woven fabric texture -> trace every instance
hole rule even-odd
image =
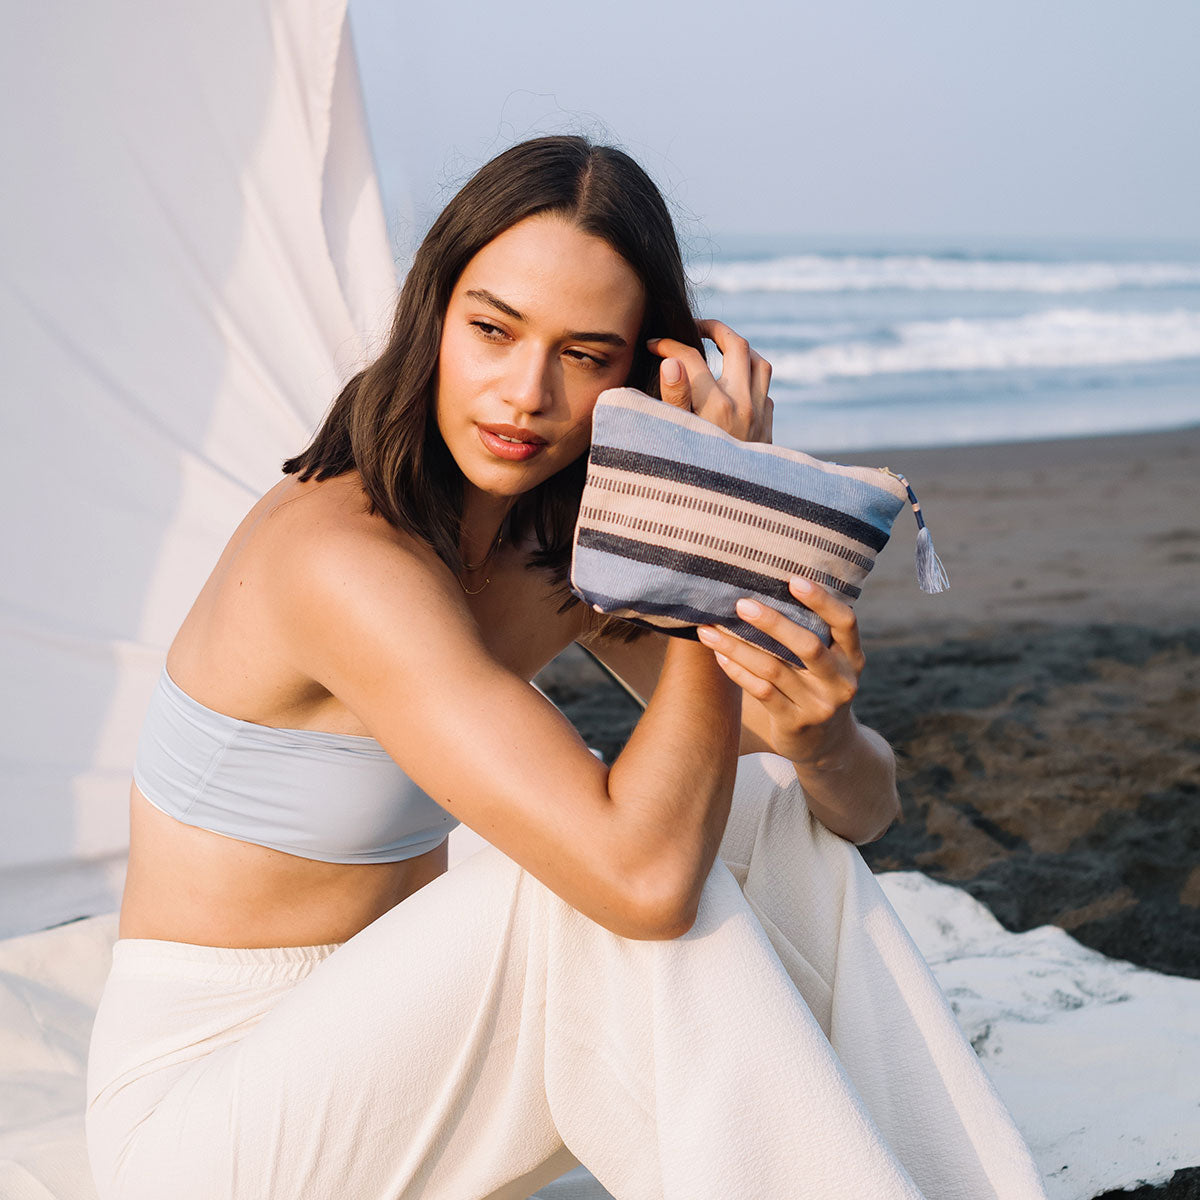
[[[852,605],[908,496],[904,483],[882,468],[840,465],[772,444],[740,442],[708,421],[629,388],[605,390],[596,405],[587,475],[573,547],[571,578],[572,591],[596,610],[692,639],[699,624],[712,624],[791,663],[803,665],[790,650],[736,616],[736,600],[746,596],[771,605],[830,644],[828,624],[789,593],[788,580],[798,575],[819,583]]]

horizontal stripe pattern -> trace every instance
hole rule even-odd
[[[657,455],[668,460],[737,477],[790,495],[803,496],[815,502],[855,516],[886,533],[908,497],[898,481],[877,468],[845,465],[816,459],[804,453],[768,443],[741,442],[704,419],[626,387],[603,392],[594,411],[592,445]]]
[[[817,527],[803,521],[787,518],[756,505],[744,504],[700,490],[663,481],[647,480],[593,468],[588,477],[588,486],[620,497],[607,506],[590,505],[590,511],[599,520],[604,512],[624,516],[634,509],[639,512],[667,514],[671,509],[692,510],[680,514],[679,520],[695,525],[704,519],[747,542],[752,539],[776,538],[781,547],[802,545],[816,551],[836,557],[865,574],[873,568],[875,558],[829,536]]]
[[[596,466],[613,468],[634,475],[668,480],[718,494],[734,497],[826,528],[867,546],[877,552],[887,543],[888,533],[843,511],[736,476],[686,463],[679,463],[657,456],[601,445],[594,445],[590,459]]]
[[[636,608],[627,607],[627,601],[597,592],[590,592],[590,601],[594,610],[642,625],[670,635],[696,640],[695,627],[702,624],[713,625],[803,668],[804,663],[793,651],[754,626],[743,621],[734,613],[713,611],[707,607],[673,601],[667,602],[639,601]],[[813,611],[792,601],[785,605],[760,595],[755,598],[774,607],[798,625],[812,632],[828,647],[832,639],[828,625]]]
[[[790,596],[786,581],[794,575],[802,575],[850,600],[858,599],[862,589],[799,562],[761,554],[756,549],[713,537],[704,531],[683,529],[649,521],[632,514],[614,514],[616,521],[627,529],[645,535],[638,539],[587,526],[581,528],[577,545],[581,551],[595,549],[711,579],[731,586],[785,599]],[[782,575],[770,575],[747,568],[746,563],[771,567]],[[587,510],[581,506],[581,518],[588,520]],[[684,544],[695,549],[680,549]]]
[[[736,616],[736,600],[749,596],[777,610],[829,646],[832,634],[824,620],[792,597],[787,581],[797,575],[816,581],[849,604],[855,600],[907,496],[897,480],[875,469],[826,463],[785,448],[737,441],[706,421],[627,388],[603,392],[593,415],[593,439],[573,547],[571,582],[573,591],[598,611],[691,639],[698,624],[712,624],[797,666],[805,666],[797,653]]]

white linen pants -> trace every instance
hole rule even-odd
[[[581,915],[492,846],[473,854],[340,946],[228,949],[142,939],[119,939],[93,1031],[88,1073],[87,1145],[101,1200],[412,1200],[521,1200],[581,1161],[617,1200],[936,1200],[1039,1200],[1044,1196],[1033,1161],[923,960],[855,848],[811,818],[789,763],[771,754],[741,758],[732,813],[693,928],[678,940],[624,940]]]

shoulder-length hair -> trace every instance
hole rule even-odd
[[[630,266],[643,284],[647,304],[627,384],[657,397],[659,359],[644,346],[647,337],[670,337],[701,349],[679,245],[667,206],[655,183],[628,154],[576,135],[534,138],[511,147],[481,167],[444,208],[421,243],[400,292],[387,344],[379,356],[345,385],[306,450],[283,463],[284,473],[323,480],[357,468],[372,512],[425,541],[454,573],[463,570],[459,541],[464,479],[438,430],[435,409],[435,377],[444,319],[454,286],[471,258],[504,230],[535,214],[552,213],[608,243]],[[573,531],[586,468],[586,454],[516,501],[508,520],[511,539],[533,531],[538,547],[530,565],[549,569],[566,596],[561,612],[574,602],[565,586]]]

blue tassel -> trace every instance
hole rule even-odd
[[[928,594],[935,594],[947,590],[949,586],[948,575],[934,547],[931,534],[925,523],[919,502],[913,490],[905,477],[887,468],[879,468],[901,482],[905,488],[918,526],[915,557],[918,582],[922,591]]]
[[[923,592],[932,594],[947,590],[949,586],[948,575],[934,547],[930,532],[922,521],[917,537],[916,548],[916,566],[919,585]]]

